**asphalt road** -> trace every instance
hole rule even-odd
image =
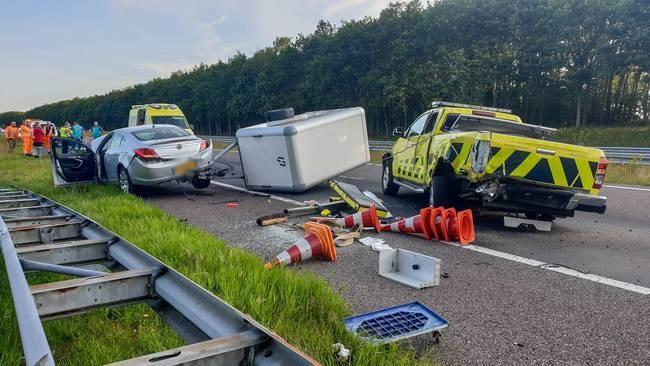
[[[298,271],[311,271],[322,277],[348,301],[353,312],[358,313],[416,300],[423,302],[449,320],[450,326],[443,333],[441,344],[436,347],[426,339],[417,339],[411,343],[419,353],[438,359],[445,365],[483,364],[488,365],[556,364],[588,365],[650,364],[650,297],[635,292],[474,251],[404,235],[384,233],[378,235],[394,248],[403,248],[442,259],[442,271],[448,273],[439,286],[422,290],[415,290],[377,276],[378,254],[359,244],[339,249],[337,262],[309,261],[294,267]],[[650,191],[606,187],[603,193],[609,197],[609,210],[603,215],[577,213],[576,218],[556,220],[551,233],[529,232],[503,228],[500,217],[490,216],[476,217],[476,244],[482,247],[571,268],[584,273],[590,273],[650,288]],[[292,205],[279,200],[237,192],[214,185],[202,192],[172,186],[153,190],[144,199],[174,215],[207,230],[237,246],[270,260],[302,234],[279,226],[257,227],[255,218],[279,211]],[[364,166],[338,178],[380,194],[380,168],[375,166]],[[397,216],[409,216],[418,212],[423,198],[417,195],[385,197],[386,206]],[[323,185],[300,195],[281,195],[297,201],[312,199],[323,201],[333,194]],[[238,200],[239,206],[231,209],[222,201]],[[234,180],[227,183],[242,185],[240,181]]]

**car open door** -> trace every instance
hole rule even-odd
[[[92,183],[97,180],[95,155],[91,148],[78,141],[65,138],[52,138],[52,149],[51,153],[53,181],[55,186],[61,186],[73,184]]]

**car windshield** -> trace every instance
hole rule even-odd
[[[141,141],[148,141],[164,139],[185,137],[190,135],[188,132],[182,129],[174,127],[152,127],[150,128],[134,131],[133,130],[132,135],[136,138]]]
[[[153,125],[173,125],[185,129],[190,129],[189,124],[184,116],[153,116],[151,117]]]

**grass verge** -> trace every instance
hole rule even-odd
[[[418,359],[412,350],[400,348],[394,345],[379,346],[366,343],[346,332],[340,320],[350,314],[344,300],[323,281],[312,274],[287,269],[263,270],[261,259],[240,249],[232,248],[210,234],[180,221],[134,196],[122,194],[116,186],[91,185],[56,189],[52,186],[49,160],[12,155],[8,157],[4,144],[0,150],[0,185],[16,184],[56,200],[88,216],[168,264],[239,309],[275,331],[291,343],[326,365],[339,364],[330,350],[332,343],[341,342],[352,349],[351,365],[394,365],[427,364],[427,358]],[[131,306],[119,309],[100,309],[79,317],[45,323],[45,330],[59,365],[78,365],[101,364],[145,354],[180,345],[182,341],[146,306]],[[21,364],[22,349],[5,270],[2,263],[0,278],[0,365]],[[31,283],[44,282],[44,274],[28,276]]]

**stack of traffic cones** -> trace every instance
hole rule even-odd
[[[326,225],[312,222],[308,222],[304,224],[305,236],[296,242],[290,247],[276,256],[273,260],[265,265],[265,268],[269,269],[276,266],[280,266],[297,263],[308,259],[312,257],[321,257],[330,261],[335,261],[337,257],[331,229]]]
[[[428,240],[432,239],[448,241],[459,241],[461,245],[467,245],[475,240],[473,220],[472,213],[469,209],[457,212],[455,208],[449,208],[439,207],[433,208],[429,207],[421,210],[420,214],[388,224],[382,226],[380,230],[421,236]]]
[[[464,210],[457,213],[455,208],[451,208],[437,207],[432,210],[430,217],[429,225],[436,240],[455,241],[459,241],[461,245],[467,245],[475,240],[473,218],[471,210]]]
[[[368,227],[374,228],[376,232],[380,232],[382,230],[377,213],[375,204],[371,204],[370,209],[340,218],[334,218],[314,217],[310,220],[317,222],[329,222],[334,223],[343,227],[350,228],[359,225],[365,228]]]

